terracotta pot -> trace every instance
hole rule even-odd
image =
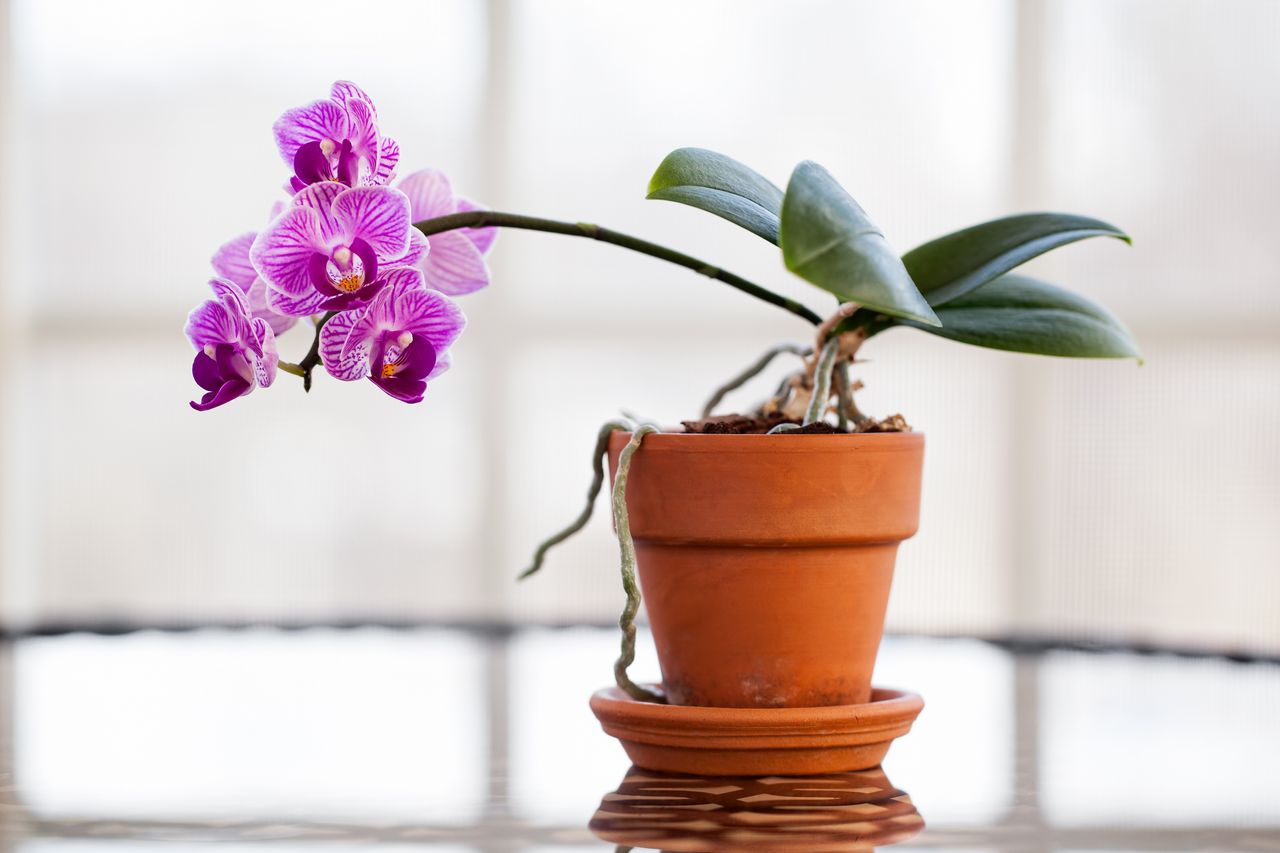
[[[870,701],[872,672],[881,637],[897,546],[917,530],[924,441],[922,433],[855,435],[736,435],[658,434],[647,436],[632,461],[627,504],[637,551],[640,580],[669,702],[680,705],[750,708],[807,707],[862,704]],[[608,443],[611,472],[630,434],[617,431]]]

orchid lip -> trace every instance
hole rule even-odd
[[[360,157],[354,151],[350,140],[344,139],[340,145],[331,139],[304,143],[295,152],[293,162],[295,177],[290,180],[295,192],[309,185],[324,182],[338,182],[354,187],[358,182]],[[336,153],[336,169],[334,161]]]
[[[206,392],[198,403],[194,401],[189,402],[192,408],[202,412],[222,405],[250,392],[255,385],[252,369],[245,358],[231,344],[208,345],[196,354],[192,367],[192,373],[197,382]],[[213,353],[208,352],[212,347]]]
[[[363,305],[373,299],[386,285],[386,279],[381,279],[363,285],[351,291],[340,291],[335,288],[329,297],[320,303],[320,309],[326,311],[339,311],[348,310]]]

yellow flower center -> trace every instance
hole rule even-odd
[[[353,293],[360,289],[363,284],[363,274],[354,272],[348,274],[335,283],[335,287],[345,293]]]
[[[399,372],[401,365],[394,363],[384,363],[381,369],[381,378],[387,379],[393,377]]]

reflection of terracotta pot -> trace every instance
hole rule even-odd
[[[907,840],[919,833],[925,824],[907,794],[892,785],[879,767],[865,772],[795,778],[705,777],[662,774],[632,768],[617,790],[605,796],[589,827],[599,838],[615,844],[694,853],[734,853],[748,849],[754,853],[813,853],[819,851],[858,853]]]
[[[735,435],[657,434],[646,437],[634,457],[628,485],[628,508],[638,556],[640,579],[669,701],[681,705],[772,708],[854,705],[868,702],[898,544],[917,530],[924,437],[916,433],[852,435]],[[616,431],[608,444],[612,470],[630,434]]]

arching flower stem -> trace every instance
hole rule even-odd
[[[415,223],[414,226],[426,236],[459,228],[482,227],[502,227],[545,232],[587,238],[614,245],[670,262],[731,286],[756,298],[782,308],[817,326],[823,322],[822,317],[795,300],[782,296],[734,274],[700,260],[660,245],[589,223],[572,223],[516,214],[485,210],[461,212]]]
[[[414,223],[414,227],[425,236],[466,228],[499,227],[538,231],[593,239],[673,263],[730,286],[763,301],[781,308],[817,326],[823,323],[822,317],[797,301],[780,295],[737,275],[693,257],[663,246],[589,223],[572,223],[516,214],[485,210],[459,212]],[[315,339],[309,351],[298,364],[305,390],[310,390],[312,372],[319,363],[319,332],[334,312],[323,315],[316,325]]]

